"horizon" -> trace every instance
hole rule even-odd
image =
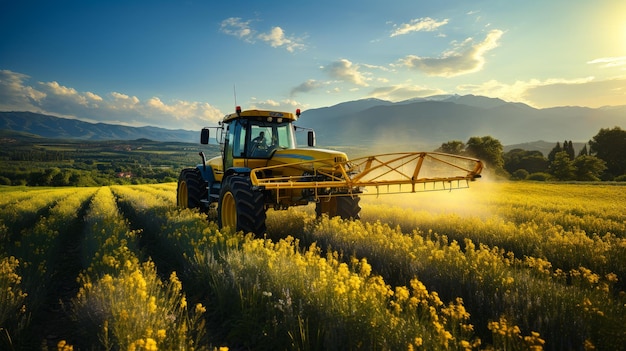
[[[145,5],[140,1],[83,2],[71,0],[62,4],[38,1],[4,3],[0,12],[0,29],[5,34],[0,43],[0,111],[28,111],[90,122],[191,130],[215,123],[239,105],[243,108],[288,111],[330,107],[340,103],[373,98],[396,103],[436,95],[475,95],[526,104],[537,109],[572,106],[593,108],[623,106],[626,99],[626,3],[609,0],[577,4],[561,0],[545,3],[503,3],[491,0],[475,4],[457,0],[440,4],[402,0],[392,6],[366,1],[357,8],[349,4],[326,1],[296,4],[290,2],[186,3],[165,0]]]

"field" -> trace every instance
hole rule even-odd
[[[314,206],[268,212],[267,235],[263,239],[219,229],[201,213],[175,208],[176,183],[69,188],[0,187],[0,349],[163,350],[177,349],[214,350],[317,350],[492,350],[626,350],[626,187],[608,184],[561,184],[518,182],[490,182],[483,180],[471,184],[470,189],[405,195],[363,196],[361,221],[343,221],[337,218],[315,218]]]

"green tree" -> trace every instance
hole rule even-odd
[[[462,154],[465,148],[465,144],[461,141],[455,140],[451,141],[446,142],[448,143],[443,143],[439,148],[434,151],[438,152],[442,152],[445,153],[458,155]]]
[[[503,147],[500,141],[490,136],[485,136],[483,137],[471,137],[466,144],[465,153],[472,157],[478,158],[494,170],[498,174],[505,174],[507,173],[504,168],[503,151]]]
[[[529,174],[529,173],[527,170],[523,169],[519,169],[513,172],[512,171],[511,179],[516,180],[524,180],[528,178]]]
[[[587,148],[587,144],[584,144],[583,148],[581,150],[578,155],[579,156],[585,156],[589,154]]]
[[[504,167],[507,172],[512,173],[520,169],[524,169],[530,173],[543,172],[547,172],[549,164],[548,160],[543,155],[540,151],[534,150],[513,149],[503,155],[504,163]]]
[[[565,141],[564,146],[564,151],[566,151],[567,152],[569,157],[570,157],[570,160],[574,160],[575,156],[575,151],[573,145],[573,143],[570,139],[569,143],[568,141]]]
[[[555,155],[560,152],[563,151],[559,142],[557,142],[556,146],[552,149],[548,155],[548,159],[551,164],[555,159]]]
[[[576,180],[585,181],[596,181],[600,180],[600,175],[605,171],[606,167],[606,162],[594,156],[585,155],[581,155],[574,159],[573,164],[575,167]]]
[[[605,179],[613,179],[614,177],[626,174],[626,153],[623,151],[626,150],[626,131],[621,129],[620,127],[615,127],[612,129],[602,129],[589,142],[590,150],[590,154],[604,160],[606,163]]]
[[[550,165],[550,172],[556,179],[561,180],[571,180],[575,179],[576,172],[576,168],[573,163],[570,159],[567,151],[562,151],[555,154],[555,159]]]

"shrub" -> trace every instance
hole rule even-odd
[[[626,174],[619,176],[614,179],[614,181],[625,182],[626,182]]]
[[[514,180],[525,180],[529,176],[529,172],[527,170],[523,169],[519,169],[512,173],[511,179]]]
[[[528,180],[541,181],[547,181],[552,179],[552,177],[549,173],[541,172],[536,172],[538,173],[533,173],[528,175],[526,179]]]

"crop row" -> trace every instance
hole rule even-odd
[[[480,343],[473,335],[472,326],[466,324],[467,315],[460,301],[445,303],[416,279],[411,282],[411,286],[391,288],[380,275],[373,274],[366,258],[353,259],[346,264],[337,252],[324,253],[314,245],[302,249],[297,241],[290,237],[275,241],[219,231],[214,224],[207,224],[205,218],[196,213],[148,206],[141,207],[136,204],[156,204],[160,200],[132,187],[115,187],[114,191],[120,198],[123,208],[129,209],[128,218],[140,221],[154,217],[163,218],[158,235],[152,243],[161,256],[171,262],[178,258],[175,266],[188,273],[182,280],[195,294],[203,294],[212,319],[209,326],[216,337],[238,347],[270,349],[301,349],[312,348],[335,349],[394,349],[410,347],[423,347],[427,349],[442,349],[452,345],[469,348]],[[153,224],[145,227],[159,228]]]
[[[175,183],[78,189],[5,192],[0,203],[0,232],[3,244],[0,286],[6,304],[0,307],[0,317],[6,316],[1,325],[12,340],[25,339],[17,331],[33,329],[41,318],[28,319],[29,313],[46,308],[49,298],[42,297],[38,305],[30,298],[43,294],[55,284],[37,286],[26,281],[52,281],[63,277],[51,251],[73,259],[61,287],[74,283],[66,302],[67,318],[75,331],[55,330],[65,344],[98,349],[167,349],[181,348],[209,349],[222,344],[237,349],[542,349],[624,349],[626,344],[626,297],[624,292],[626,240],[623,187],[573,184],[479,183],[468,190],[403,196],[363,197],[362,221],[316,218],[312,206],[268,213],[266,237],[262,238],[219,229],[200,212],[175,208]],[[24,250],[32,232],[46,232],[37,243]]]

